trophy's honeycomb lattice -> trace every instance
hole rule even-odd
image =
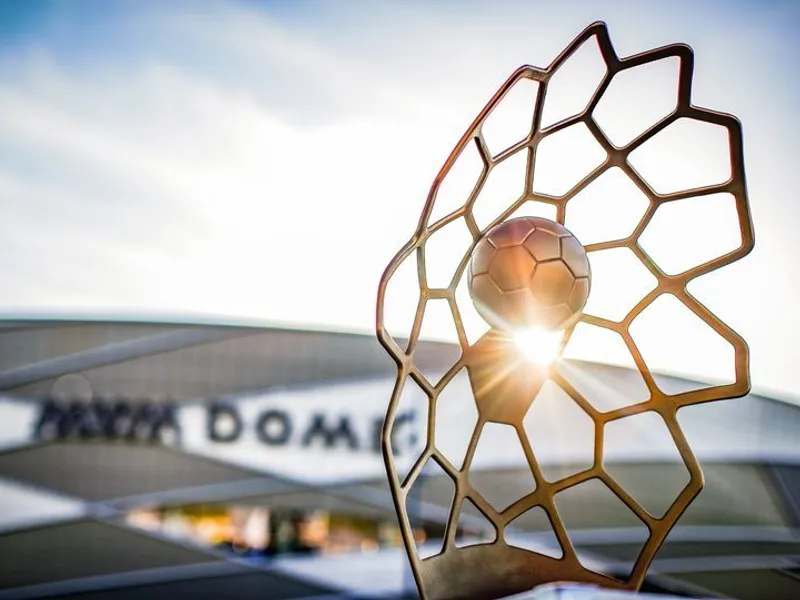
[[[397,382],[388,407],[382,440],[390,485],[414,575],[423,598],[494,598],[527,590],[539,584],[555,581],[594,583],[613,588],[639,589],[656,552],[677,520],[703,487],[703,475],[676,418],[677,409],[692,404],[742,396],[750,390],[748,349],[744,340],[687,291],[689,281],[742,258],[751,251],[754,241],[744,175],[741,125],[735,117],[696,107],[691,102],[693,55],[690,48],[678,43],[625,58],[616,56],[604,23],[595,23],[584,30],[546,69],[526,65],[516,70],[487,104],[451,153],[433,184],[416,231],[388,266],[380,283],[377,310],[377,336],[398,366]],[[418,385],[427,397],[430,416],[436,413],[437,398],[466,367],[475,391],[475,354],[482,344],[491,344],[492,331],[476,343],[469,342],[456,293],[477,243],[488,230],[511,217],[529,200],[554,207],[557,222],[564,225],[570,200],[612,169],[619,169],[647,197],[648,205],[631,233],[622,238],[586,245],[586,253],[626,247],[657,280],[657,285],[617,321],[581,313],[579,323],[603,329],[623,340],[650,394],[644,401],[602,412],[587,401],[557,366],[550,367],[548,383],[559,387],[594,425],[594,460],[590,468],[555,481],[545,479],[521,422],[542,383],[518,381],[519,390],[534,391],[516,411],[493,414],[502,407],[483,408],[478,398],[479,416],[459,469],[436,447],[436,419],[429,417],[425,447],[405,477],[397,470],[391,439],[397,407],[406,385]],[[652,303],[666,293],[673,296],[734,348],[734,382],[668,395],[661,390],[630,333],[631,323]],[[689,481],[662,516],[648,513],[605,469],[603,463],[603,432],[607,424],[648,413],[664,423],[688,471]],[[642,248],[638,240],[661,206],[674,200],[701,199],[717,193],[727,193],[734,199],[741,239],[739,247],[675,274],[666,274]],[[598,574],[580,562],[557,508],[557,495],[590,482],[614,494],[646,528],[649,534],[627,579]],[[667,192],[656,191],[631,164],[630,154],[679,120],[689,119],[726,129],[731,176],[721,183]],[[679,60],[676,106],[670,113],[617,147],[594,119],[594,111],[617,74],[667,58]],[[512,426],[518,436],[536,488],[498,512],[471,483],[469,475],[475,451],[487,421],[500,420]],[[533,189],[537,150],[542,142],[576,124],[587,129],[605,153],[605,159],[562,195],[540,194]],[[427,463],[433,462],[455,483],[442,552],[421,560],[412,537],[407,498]],[[606,69],[582,111],[543,127],[542,114],[549,83],[560,67],[588,41],[595,40]],[[449,305],[462,354],[438,382],[429,381],[415,362],[415,350],[427,303],[444,301]],[[530,126],[513,145],[501,150],[485,143],[483,125],[515,86],[525,81],[538,83]],[[446,288],[429,288],[426,273],[425,243],[441,229],[454,222],[463,222],[473,239]],[[386,330],[384,311],[387,284],[406,259],[417,266],[419,289],[416,317],[404,343]],[[527,163],[522,189],[492,221],[479,226],[472,209],[493,170],[521,155]],[[439,190],[457,160],[469,147],[478,151],[483,167],[473,189],[456,209],[431,222]],[[506,531],[519,516],[542,510],[561,548],[560,559],[515,547],[506,540]],[[464,506],[475,506],[497,532],[493,542],[460,548],[454,543],[459,516]],[[562,344],[568,345],[573,326],[565,330]]]

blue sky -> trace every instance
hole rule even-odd
[[[800,331],[796,226],[798,222],[798,72],[800,10],[795,2],[339,2],[76,2],[0,1],[0,271],[4,281],[0,312],[9,315],[177,316],[271,323],[300,323],[358,330],[371,330],[377,281],[390,258],[412,233],[431,182],[458,138],[499,84],[521,63],[545,66],[588,22],[605,19],[618,53],[624,56],[672,42],[688,42],[696,51],[694,103],[737,115],[744,123],[748,180],[758,246],[750,257],[697,284],[696,294],[750,341],[755,385],[794,394],[794,345]],[[664,370],[683,370],[663,356]]]

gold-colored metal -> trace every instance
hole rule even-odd
[[[390,486],[413,573],[423,598],[495,598],[531,589],[538,584],[555,581],[589,582],[612,588],[638,589],[654,556],[674,524],[703,487],[703,473],[676,419],[676,410],[687,405],[742,396],[750,391],[748,347],[747,343],[687,291],[687,284],[697,277],[738,260],[750,252],[755,243],[745,184],[741,126],[736,117],[696,107],[691,102],[693,55],[690,47],[678,43],[622,59],[615,54],[605,24],[599,21],[586,28],[546,69],[522,65],[498,90],[455,147],[433,183],[415,233],[389,264],[380,282],[377,307],[377,336],[397,364],[397,377],[383,429],[382,444]],[[473,345],[469,344],[454,293],[476,244],[486,230],[511,216],[525,201],[534,200],[556,206],[558,223],[564,223],[568,201],[611,167],[619,167],[649,199],[649,207],[630,236],[624,239],[585,246],[588,253],[611,248],[629,248],[657,279],[658,285],[617,322],[583,314],[580,321],[616,332],[624,341],[651,394],[647,401],[602,413],[593,407],[555,367],[537,373],[516,367],[505,373],[494,372],[509,347],[495,329]],[[733,346],[735,354],[735,382],[667,396],[660,390],[628,330],[633,320],[661,294],[672,294]],[[661,518],[651,515],[603,469],[603,430],[608,422],[648,411],[658,413],[663,419],[690,474],[690,480]],[[599,479],[648,527],[649,535],[627,581],[589,571],[580,563],[555,504],[556,493],[593,479]],[[722,192],[730,193],[735,200],[743,243],[737,249],[677,275],[666,275],[637,242],[659,206],[667,202]],[[722,184],[663,194],[657,193],[628,162],[628,154],[681,117],[723,126],[728,130],[732,177]],[[541,383],[549,377],[591,417],[595,425],[594,464],[589,469],[556,482],[545,481],[521,422]],[[678,57],[680,64],[677,108],[624,147],[614,147],[592,117],[593,110],[616,73],[668,57]],[[468,475],[482,426],[488,421],[511,423],[517,431],[536,484],[535,490],[499,512],[471,486]],[[584,123],[607,153],[607,159],[564,195],[556,197],[532,192],[534,157],[541,140],[576,123]],[[561,64],[594,35],[608,69],[586,108],[579,114],[546,127],[539,126],[548,83]],[[441,554],[420,560],[413,538],[405,500],[427,461],[434,460],[456,485]],[[463,367],[469,372],[480,415],[460,470],[436,448],[435,409],[438,397]],[[414,353],[427,300],[444,298],[449,303],[462,350],[460,358],[437,383],[429,382],[415,363]],[[484,122],[517,82],[525,78],[539,83],[532,126],[522,141],[492,156],[481,133]],[[427,394],[430,407],[425,448],[404,480],[399,478],[391,444],[391,434],[400,398],[409,377]],[[478,228],[471,211],[491,169],[518,152],[528,153],[525,192],[483,230]],[[420,294],[409,342],[402,345],[384,328],[385,291],[399,264],[416,252]],[[429,288],[426,277],[425,244],[432,234],[462,217],[474,238],[446,289]],[[472,143],[483,158],[482,175],[461,208],[433,223],[429,222],[440,186],[458,157]],[[504,527],[523,512],[538,506],[545,510],[564,554],[559,560],[505,544]],[[495,542],[460,548],[454,545],[457,521],[464,500],[469,499],[498,530]],[[502,391],[481,392],[495,376],[503,379]],[[562,344],[568,343],[573,328],[566,330]]]
[[[590,289],[590,266],[584,247],[563,225],[542,218],[520,217],[501,222],[481,237],[474,249],[468,270],[468,287],[477,311],[488,324],[500,329],[517,329],[537,326],[550,330],[562,330],[575,322],[586,303]]]

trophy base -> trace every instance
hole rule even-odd
[[[622,589],[626,587],[623,582],[585,569],[577,560],[557,559],[502,543],[496,542],[451,550],[442,554],[422,560],[420,567],[420,576],[425,597],[430,600],[492,600],[528,591],[540,585],[555,582],[567,582],[598,585],[607,588]]]

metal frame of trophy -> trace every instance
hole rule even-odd
[[[452,151],[434,181],[415,231],[386,268],[380,283],[377,307],[377,336],[397,365],[397,379],[385,419],[382,444],[391,492],[414,576],[422,598],[496,598],[530,590],[541,584],[560,581],[594,584],[609,588],[637,590],[668,533],[703,487],[703,473],[676,419],[677,410],[687,405],[744,396],[750,391],[748,347],[743,339],[686,290],[688,282],[746,256],[755,245],[745,182],[741,126],[736,117],[693,106],[691,96],[694,57],[690,47],[678,43],[625,58],[617,57],[604,22],[589,25],[546,69],[526,65],[518,68],[489,101]],[[621,169],[649,199],[649,206],[633,230],[626,238],[584,246],[585,254],[612,248],[628,248],[659,282],[618,322],[580,312],[587,295],[573,303],[574,310],[559,321],[561,351],[568,343],[577,322],[582,322],[609,330],[622,338],[650,392],[647,401],[601,413],[560,373],[556,362],[542,368],[520,362],[501,325],[489,318],[492,329],[475,344],[468,343],[454,291],[465,275],[472,281],[480,248],[529,199],[555,206],[556,225],[563,228],[570,200],[612,166]],[[734,348],[735,382],[669,395],[662,391],[629,332],[632,321],[662,294],[671,294]],[[691,478],[662,516],[651,515],[603,469],[603,430],[607,423],[649,411],[661,417]],[[627,579],[591,571],[580,562],[555,503],[556,494],[590,480],[600,480],[646,526],[649,535]],[[667,274],[644,250],[638,240],[660,206],[675,200],[696,199],[723,192],[734,197],[742,241],[739,248],[675,275]],[[631,166],[628,155],[681,117],[727,128],[731,168],[729,179],[721,184],[660,194]],[[591,418],[595,428],[594,463],[590,468],[560,480],[546,480],[520,422],[546,379],[556,384]],[[592,116],[593,112],[615,75],[670,56],[680,60],[677,104],[674,110],[623,147],[614,146]],[[484,423],[505,422],[517,431],[536,485],[535,490],[499,512],[470,484],[469,468]],[[537,193],[532,188],[537,146],[549,136],[577,123],[584,123],[606,153],[606,159],[561,197]],[[440,553],[421,560],[413,538],[406,500],[427,461],[434,461],[453,480],[455,491]],[[584,109],[571,117],[542,128],[541,117],[549,82],[565,61],[589,39],[595,38],[606,66],[606,72]],[[461,369],[467,369],[479,417],[461,468],[456,467],[437,449],[434,413],[438,397]],[[439,381],[429,381],[415,362],[415,350],[427,301],[440,298],[448,302],[461,347],[460,357]],[[398,473],[391,441],[398,401],[409,378],[424,391],[430,409],[424,449],[407,474]],[[530,130],[521,133],[519,142],[494,154],[487,145],[481,127],[517,82],[528,79],[539,83]],[[492,169],[520,152],[528,156],[523,194],[508,200],[508,207],[487,226],[480,229],[471,211]],[[426,244],[441,228],[461,218],[472,235],[472,242],[446,288],[429,288],[426,276]],[[393,338],[384,325],[384,304],[387,286],[400,265],[407,260],[416,262],[420,295],[408,341]],[[438,190],[462,152],[473,144],[482,158],[483,170],[474,188],[458,209],[433,222],[431,218]],[[503,529],[522,513],[537,507],[544,510],[563,552],[559,559],[507,544]],[[454,542],[461,505],[468,499],[496,529],[495,541],[459,548]],[[527,224],[531,232],[549,225],[532,221]],[[471,288],[472,297],[478,303],[480,294]],[[587,270],[585,292],[590,294]]]

